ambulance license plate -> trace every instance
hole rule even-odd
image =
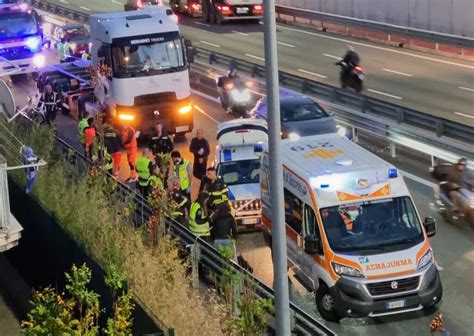
[[[185,125],[186,126],[180,126],[176,127],[176,133],[180,133],[184,132],[189,131],[189,126]]]
[[[258,219],[256,218],[249,218],[247,219],[242,219],[242,224],[245,225],[251,225],[256,224],[258,223]]]
[[[394,301],[386,303],[386,308],[390,310],[391,309],[393,309],[402,308],[406,306],[406,300],[401,300],[397,301]]]
[[[245,14],[249,12],[249,8],[247,7],[237,7],[236,10],[237,14]]]

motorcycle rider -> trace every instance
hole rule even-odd
[[[460,212],[462,209],[462,202],[460,192],[459,192],[463,184],[463,176],[466,172],[467,158],[462,158],[454,165],[453,165],[447,176],[447,179],[445,187],[446,188],[446,192],[453,203],[453,212]]]
[[[349,45],[345,55],[344,56],[341,61],[337,62],[336,65],[341,65],[343,61],[347,65],[343,67],[342,79],[343,78],[347,78],[350,74],[353,69],[356,65],[360,64],[360,59],[359,55],[355,52],[355,50],[353,46]]]
[[[227,77],[219,77],[217,85],[219,90],[222,106],[225,109],[227,109],[229,105],[229,93],[228,85],[236,86],[239,81],[241,81],[241,80],[237,73],[237,69],[233,67],[232,67],[228,70]]]

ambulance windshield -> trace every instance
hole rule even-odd
[[[324,226],[331,248],[336,252],[347,252],[371,254],[407,248],[422,242],[424,238],[422,228],[412,202],[409,197],[400,197],[374,201],[360,202],[325,208],[320,211]]]
[[[228,186],[255,183],[259,183],[260,177],[260,159],[251,159],[249,160],[244,160],[223,162],[219,164],[218,169],[218,174]]]

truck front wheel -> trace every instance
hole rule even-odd
[[[334,298],[331,294],[326,284],[322,283],[321,282],[316,292],[316,304],[319,312],[322,317],[326,320],[334,322],[339,322],[340,318],[337,313],[335,309],[335,302]]]

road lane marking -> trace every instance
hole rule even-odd
[[[220,102],[219,98],[211,96],[196,90],[192,89],[191,90],[192,93],[200,96],[211,101],[218,103],[220,103]]]
[[[60,3],[67,4],[69,4],[69,2],[65,0],[60,0]]]
[[[200,41],[200,43],[208,45],[213,47],[220,48],[220,45],[219,45],[205,41]]]
[[[78,7],[80,8],[87,11],[91,11],[91,9],[87,7],[82,6]]]
[[[203,110],[197,105],[194,105],[195,108],[202,114],[208,118],[213,121],[217,124],[220,122],[214,118],[207,113]]]
[[[474,92],[474,89],[472,88],[465,87],[461,86],[459,86],[459,89],[466,90],[467,91]]]
[[[248,36],[249,34],[246,33],[233,30],[232,31],[233,33],[244,36]]]
[[[297,71],[314,76],[322,78],[327,78],[327,76],[312,72],[302,69],[297,69]]]
[[[277,44],[288,47],[292,48],[296,48],[295,47],[294,45],[282,42],[277,42]]]
[[[294,28],[286,27],[277,24],[277,28],[298,32],[319,37],[338,41],[353,45],[357,45],[375,49],[394,53],[398,54],[431,61],[460,67],[464,68],[473,69],[474,71],[474,66],[458,63],[426,56],[414,54],[393,49],[382,47],[355,41],[316,33],[302,30]]]
[[[414,75],[410,74],[401,72],[389,69],[383,68],[382,70],[387,72],[400,75],[408,77],[412,77]]]
[[[469,115],[464,113],[458,112],[454,112],[454,114],[464,117],[472,119],[474,119],[474,116],[473,115]]]
[[[209,27],[211,26],[208,24],[197,21],[194,21],[195,24],[198,25]]]
[[[119,5],[123,5],[123,2],[122,2],[115,0],[111,0],[112,3]]]
[[[327,57],[332,58],[339,60],[343,59],[342,58],[337,56],[325,53],[323,55]]]
[[[245,56],[256,59],[261,61],[265,61],[265,59],[261,57],[250,54],[245,54]]]
[[[396,99],[401,100],[402,98],[402,97],[394,95],[379,91],[371,89],[366,90],[373,93],[381,95]]]

